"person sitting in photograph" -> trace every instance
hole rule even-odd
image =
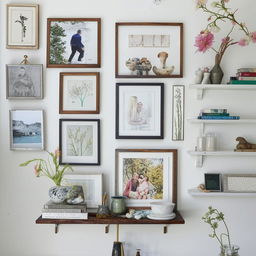
[[[73,58],[77,51],[79,52],[79,54],[78,61],[81,62],[81,61],[84,56],[84,45],[82,43],[81,30],[79,29],[76,34],[73,35],[70,42],[71,47],[71,51],[72,51],[70,56],[68,62],[71,63]]]
[[[17,97],[31,97],[35,95],[35,91],[32,79],[31,78],[26,72],[26,71],[25,67],[20,67],[18,73],[18,74],[13,84],[13,95]]]
[[[140,175],[139,178],[139,186],[137,187],[138,197],[136,198],[141,199],[148,199],[149,187],[148,177],[143,175]]]
[[[126,185],[124,190],[123,195],[129,197],[127,198],[131,198],[136,199],[138,196],[137,188],[139,185],[139,175],[136,173],[135,172],[130,180],[129,179]]]

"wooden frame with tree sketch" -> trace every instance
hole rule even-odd
[[[7,29],[6,48],[13,49],[39,49],[39,5],[35,4],[7,4]]]
[[[73,72],[65,73],[61,72],[60,75],[59,100],[59,114],[98,114],[100,110],[99,111],[100,89],[100,73],[98,72],[84,73],[86,72]]]
[[[101,18],[47,18],[47,58],[46,62],[48,68],[99,68],[101,64]]]
[[[59,148],[61,152],[60,159],[60,164],[81,165],[100,165],[100,119],[59,119]]]
[[[116,149],[115,180],[115,194],[119,196],[127,196],[126,202],[127,206],[131,206],[146,207],[150,206],[150,202],[163,201],[170,201],[176,204],[176,210],[177,208],[177,149]]]

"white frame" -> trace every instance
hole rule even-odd
[[[44,111],[39,109],[39,110],[21,109],[14,109],[9,111],[9,115],[10,131],[10,150],[27,150],[36,151],[40,151],[44,150]],[[36,111],[40,112],[41,118],[41,140],[40,147],[14,147],[15,144],[13,142],[13,135],[12,128],[13,130],[12,121],[12,115],[14,111],[28,111],[26,112]],[[24,144],[25,146],[25,143]]]
[[[6,98],[11,100],[12,99],[18,100],[37,99],[42,99],[43,97],[43,65],[41,64],[16,64],[18,65],[12,64],[7,64],[6,67]],[[39,90],[39,95],[37,96],[10,96],[10,82],[9,69],[13,67],[25,67],[23,68],[32,67],[36,67],[40,68],[40,77],[38,78],[40,83]]]
[[[37,4],[7,4],[7,31],[6,44],[6,48],[13,49],[38,49],[39,47],[39,5]],[[31,40],[30,43],[22,43],[12,42],[11,34],[12,34],[13,25],[11,25],[11,21],[12,9],[16,10],[14,9],[16,8],[17,9],[22,8],[27,9],[31,8],[33,12],[32,16],[33,18],[32,28],[31,30],[34,35],[33,35]]]
[[[86,206],[87,204],[87,208],[97,208],[99,204],[100,206],[102,203],[102,183],[103,175],[101,174],[81,174],[77,175],[64,175],[63,180],[63,184],[69,186],[75,185],[79,185],[83,187],[83,190]],[[93,195],[94,200],[87,200],[86,193],[85,189],[84,189],[86,185],[86,181],[90,181],[88,180],[96,182],[95,183],[95,186],[94,191],[92,191],[90,190],[91,193],[94,193],[94,197]]]
[[[224,192],[237,193],[256,193],[256,174],[226,174],[224,175],[223,176],[223,180]],[[254,183],[249,184],[252,180]],[[250,189],[250,184],[252,187],[252,189]]]
[[[166,151],[166,152],[155,150],[145,150],[146,152],[139,150],[133,149],[135,150],[116,149],[116,178],[115,191],[117,196],[123,196],[124,189],[123,178],[123,165],[122,160],[126,158],[162,158],[164,162],[163,165],[163,199],[132,199],[126,198],[126,205],[129,207],[135,206],[136,207],[150,207],[150,202],[165,201],[172,201],[173,203],[177,203],[175,198],[176,189],[175,185],[176,181],[175,182],[176,177],[174,173],[175,171],[175,157],[174,152],[170,152]]]

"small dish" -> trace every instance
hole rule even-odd
[[[177,214],[173,213],[168,216],[158,216],[151,214],[150,214],[146,217],[153,220],[170,220],[175,218],[177,216],[175,215]]]

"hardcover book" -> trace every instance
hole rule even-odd
[[[87,212],[86,208],[82,209],[67,209],[69,208],[63,209],[49,209],[43,208],[42,211],[42,213],[83,213]]]
[[[237,72],[237,77],[256,77],[256,72],[239,72],[238,74]]]
[[[85,209],[85,212],[87,208],[86,203],[80,204],[70,204],[62,203],[58,204],[51,202],[53,201],[47,201],[49,202],[45,203],[43,208],[48,209]]]
[[[256,72],[256,68],[239,68],[238,70],[237,68],[237,73],[246,72]]]
[[[62,213],[54,212],[56,213],[51,213],[47,212],[49,213],[42,213],[42,218],[51,219],[88,219],[88,213]]]
[[[198,116],[198,119],[211,120],[236,120],[240,119],[240,116]]]
[[[238,77],[238,80],[241,81],[255,81],[256,80],[256,76],[254,77],[240,77],[242,76]]]
[[[227,109],[205,109],[201,110],[201,113],[209,114],[210,113],[222,113],[220,114],[225,113],[227,113]]]
[[[249,84],[256,85],[256,80],[243,81],[239,80],[230,80],[230,84],[241,84],[248,85]]]

